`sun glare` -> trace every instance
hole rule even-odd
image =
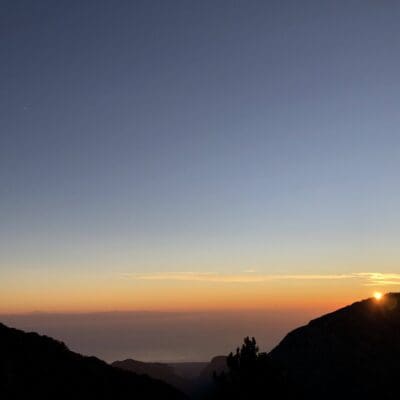
[[[375,292],[373,295],[375,299],[379,301],[380,300],[382,299],[383,294],[380,292]]]

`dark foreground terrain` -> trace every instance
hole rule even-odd
[[[79,355],[68,350],[65,345],[50,338],[9,328],[0,324],[0,399],[55,398],[166,399],[183,399],[187,396],[206,399],[294,399],[329,400],[337,399],[390,400],[399,398],[398,381],[400,370],[400,294],[386,294],[381,300],[367,299],[316,319],[288,334],[277,347],[269,353],[260,352],[254,339],[246,338],[243,345],[226,357],[216,357],[210,364],[191,366],[191,374],[184,375],[185,366],[141,362],[133,360],[126,360],[109,365],[98,359]]]
[[[303,397],[313,399],[399,399],[400,355],[400,293],[386,294],[379,302],[374,298],[358,302],[312,321],[306,326],[299,328],[288,334],[278,346],[269,354],[272,359],[281,365],[295,386],[300,390]]]
[[[218,357],[204,368],[200,376],[181,385],[181,380],[177,385],[169,375],[164,380],[194,397],[229,399],[265,398],[290,399],[378,399],[398,399],[398,378],[400,371],[400,294],[393,293],[385,296],[379,301],[373,298],[356,303],[311,321],[308,325],[299,328],[288,334],[277,347],[269,353],[260,352],[255,342],[247,337],[243,346],[227,358]],[[137,368],[141,365],[131,359],[117,364],[122,368],[138,372]],[[161,378],[149,363],[147,373],[151,376]],[[211,378],[216,371],[216,379]]]
[[[86,357],[70,351],[64,344],[53,339],[33,333],[26,333],[20,330],[12,329],[0,324],[0,399],[95,399],[99,398],[120,399],[165,399],[176,400],[186,398],[178,390],[160,381],[155,380],[147,376],[142,376],[115,368],[94,357]]]

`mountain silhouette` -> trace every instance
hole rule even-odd
[[[115,362],[112,366],[94,357],[86,357],[71,351],[62,343],[48,337],[9,328],[0,323],[0,399],[11,399],[29,398],[54,399],[66,398],[159,399],[175,400],[188,398],[182,392],[172,387],[180,388],[194,399],[239,399],[274,398],[284,400],[331,400],[335,399],[390,400],[398,399],[399,387],[398,378],[400,370],[400,294],[388,293],[380,300],[373,298],[358,302],[311,321],[307,325],[290,332],[270,353],[260,353],[254,339],[245,338],[244,345],[228,356],[216,356],[210,363],[204,364],[202,373],[197,365],[192,367],[197,371],[190,379],[179,374],[172,365],[160,363],[145,363],[134,360]],[[216,371],[215,383],[211,377]]]
[[[111,364],[114,367],[133,372],[140,375],[145,374],[152,378],[160,380],[169,384],[173,386],[186,393],[190,392],[191,387],[192,385],[190,381],[176,374],[173,367],[165,363],[161,363],[143,362],[131,359],[129,359],[122,361],[116,361]]]
[[[379,302],[373,298],[358,302],[312,321],[307,325],[290,332],[278,346],[269,353],[272,360],[281,366],[298,392],[298,398],[309,399],[382,399],[386,400],[397,399],[399,395],[400,352],[400,294],[386,294]]]
[[[214,374],[219,374],[227,370],[227,356],[216,356],[211,359],[211,360],[205,367],[201,372],[199,378],[200,380],[205,381],[212,379]]]
[[[181,392],[162,382],[144,375],[142,376],[115,368],[94,357],[86,357],[71,351],[63,343],[50,338],[33,333],[26,333],[20,330],[9,328],[0,323],[0,399],[27,399],[31,398],[48,399],[58,399],[62,398],[75,399],[92,399],[97,398],[124,399],[155,399],[182,400],[186,398]]]
[[[198,378],[202,372],[209,364],[209,362],[200,362],[180,362],[168,363],[169,366],[171,366],[176,374],[188,380],[194,380]]]
[[[222,372],[227,369],[226,360],[227,356],[216,356],[209,362],[194,362],[170,363],[161,363],[143,362],[131,359],[120,361],[116,361],[111,364],[112,366],[139,374],[145,374],[152,378],[158,379],[178,389],[191,397],[199,398],[205,393],[213,383],[213,374]]]

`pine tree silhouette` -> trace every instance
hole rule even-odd
[[[227,363],[228,371],[220,374],[221,375],[214,374],[214,380],[216,384],[216,390],[213,398],[224,399],[245,399],[262,397],[265,398],[272,398],[287,399],[291,397],[289,392],[290,386],[285,380],[285,374],[267,354],[259,351],[255,338],[246,337],[241,347],[237,348],[235,353],[231,352],[227,358]]]

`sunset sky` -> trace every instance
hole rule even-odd
[[[0,313],[124,311],[291,310],[331,309],[371,295],[375,291],[397,291],[400,286],[400,132],[400,3],[392,0],[294,1],[213,1],[4,0],[0,5],[0,238]]]

